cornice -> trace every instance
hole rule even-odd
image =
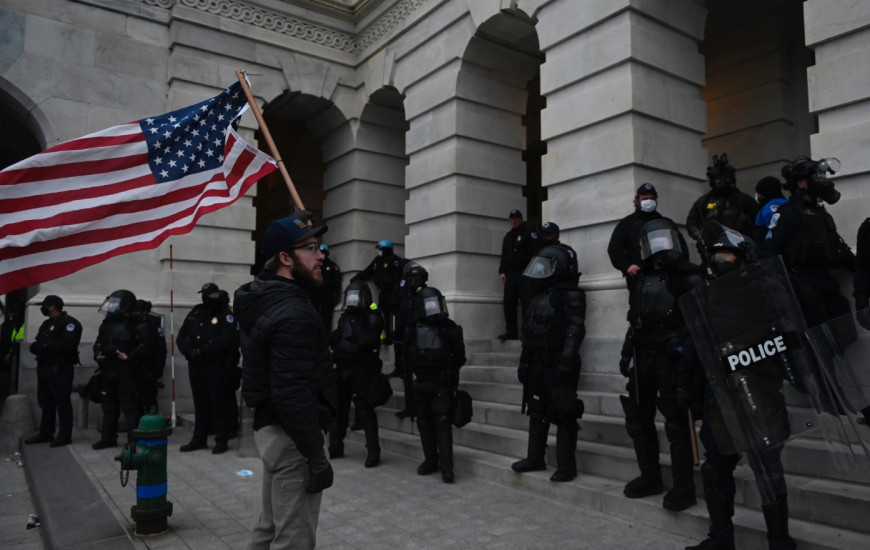
[[[427,0],[401,0],[374,21],[359,33],[349,33],[257,6],[251,5],[239,0],[138,0],[144,4],[168,10],[177,5],[223,17],[257,27],[272,31],[351,54],[358,54],[388,34],[403,22]]]

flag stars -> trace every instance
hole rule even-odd
[[[168,177],[169,176],[169,172],[165,171],[167,170],[163,170],[160,172],[160,176],[164,178],[164,179]]]

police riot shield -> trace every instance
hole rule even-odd
[[[870,458],[870,426],[867,419],[870,414],[870,369],[866,366],[870,355],[870,334],[859,328],[853,316],[849,314],[828,321],[807,331],[807,337],[819,364],[821,377],[834,401],[834,405],[829,410],[840,418],[853,449],[857,443]]]
[[[710,424],[719,449],[724,454],[747,452],[756,469],[779,463],[778,455],[783,445],[796,438],[813,438],[830,448],[842,448],[845,435],[839,420],[830,415],[820,415],[821,402],[829,403],[831,399],[820,380],[812,351],[804,340],[805,322],[781,258],[777,257],[750,264],[719,277],[681,297],[680,304],[712,394],[705,418]],[[775,489],[766,482],[776,477],[775,472],[756,472],[756,481],[764,501],[775,499]],[[786,406],[787,395],[791,411]]]

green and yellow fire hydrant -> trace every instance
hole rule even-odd
[[[125,444],[120,454],[114,458],[121,462],[121,478],[122,486],[126,485],[129,475],[129,470],[137,470],[137,504],[131,507],[131,516],[135,523],[135,531],[137,535],[152,535],[167,531],[167,519],[172,513],[172,503],[167,501],[167,437],[171,431],[167,426],[166,418],[157,414],[148,414],[141,417],[138,428],[133,432],[137,442],[133,444]],[[123,475],[126,469],[127,478]]]

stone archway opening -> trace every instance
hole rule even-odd
[[[324,222],[323,207],[325,196],[323,181],[326,168],[322,144],[322,130],[317,127],[317,121],[336,109],[331,101],[289,90],[263,107],[263,116],[296,190],[306,209],[313,213],[315,223],[320,224]],[[257,194],[253,201],[256,212],[256,223],[253,239],[258,243],[269,224],[276,219],[292,215],[295,206],[288,187],[279,171],[275,171],[257,183]],[[260,270],[265,259],[258,250],[255,264],[251,270],[255,276]],[[258,145],[263,150],[268,150],[264,139],[257,131]]]
[[[708,13],[704,37],[699,50],[705,56],[706,84],[700,94],[707,105],[708,129],[702,139],[709,156],[727,153],[730,161],[737,170],[738,186],[751,195],[758,180],[766,176],[780,176],[780,166],[801,154],[810,154],[810,135],[816,131],[816,121],[809,111],[807,91],[807,68],[814,63],[812,51],[804,45],[803,3],[784,0],[757,2],[751,0],[707,0]]]
[[[518,117],[517,137],[521,138],[520,153],[525,166],[522,192],[525,219],[536,225],[542,224],[542,205],[547,199],[547,190],[542,184],[542,158],[547,152],[546,142],[541,140],[541,112],[546,106],[546,98],[540,94],[540,67],[545,59],[539,45],[534,19],[517,9],[508,9],[484,22],[478,29],[464,56],[465,63],[477,65],[476,69],[488,68],[485,78],[492,80],[498,87],[509,86],[521,91],[515,98],[516,103],[507,107],[515,112]]]

